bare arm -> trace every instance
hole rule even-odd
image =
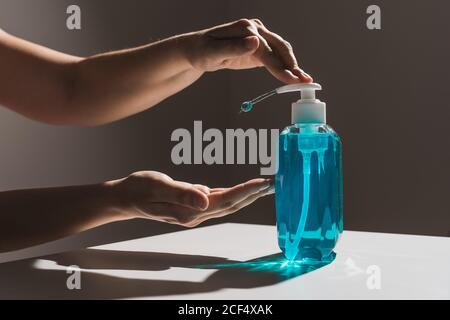
[[[182,48],[186,40],[183,36],[176,37],[142,47],[116,52],[107,53],[86,58],[82,58],[65,54],[34,44],[4,33],[0,33],[0,94],[0,103],[32,119],[53,124],[66,124],[95,125],[114,121],[145,110],[186,87],[199,78],[202,73],[192,68],[182,54]]]
[[[137,218],[150,219],[189,227],[193,227],[209,219],[221,217],[235,212],[260,198],[273,192],[271,180],[257,179],[229,188],[214,188],[177,181],[162,173],[148,171],[133,174],[126,178],[95,185],[42,189],[35,189],[0,192],[0,252],[5,252],[43,243],[81,232],[107,223]]]
[[[107,223],[127,218],[112,201],[111,188],[104,184],[86,186],[23,190],[0,192],[0,252],[5,252],[43,243],[67,236]]]
[[[185,88],[201,77],[204,72],[225,69],[243,69],[264,66],[277,78],[285,83],[308,82],[313,80],[299,68],[290,45],[280,37],[266,29],[260,21],[243,19],[238,21],[208,29],[178,36],[140,47],[83,58],[58,52],[29,42],[0,31],[0,100],[0,104],[33,119],[54,124],[97,125],[114,121],[142,111],[154,105]]]
[[[0,30],[0,104],[33,119],[54,124],[97,125],[120,119],[144,110],[154,105],[188,86],[205,73],[222,69],[240,69],[264,67],[279,80],[287,83],[312,82],[311,78],[299,68],[291,46],[279,36],[271,32],[258,20],[245,19],[215,27],[171,38],[141,47],[84,58],[65,54],[19,39]],[[10,191],[0,193],[0,251],[8,251],[53,240],[113,221],[137,218],[147,218],[191,227],[210,219],[233,213],[272,192],[270,180],[257,179],[229,188],[210,188],[178,181],[158,172],[140,172],[123,179],[96,185],[60,188]]]

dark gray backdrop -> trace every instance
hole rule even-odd
[[[0,0],[0,27],[14,34],[55,49],[78,55],[86,55],[143,44],[175,34],[203,28],[242,17],[262,19],[265,24],[291,42],[304,69],[315,77],[325,90],[318,95],[328,104],[328,122],[341,135],[344,145],[345,229],[435,235],[450,235],[450,212],[448,205],[450,181],[448,125],[450,114],[448,99],[450,44],[448,40],[450,4],[446,1],[349,1],[260,1],[88,0]],[[68,128],[47,126],[23,118],[5,109],[0,109],[0,190],[20,188],[92,183],[124,176],[134,171],[147,169],[163,171],[177,179],[217,186],[230,185],[259,175],[259,166],[174,166],[170,160],[170,134],[177,127],[192,129],[194,120],[203,120],[204,128],[282,128],[289,124],[291,103],[296,95],[277,97],[258,107],[258,111],[242,116],[237,113],[240,102],[281,84],[261,69],[237,72],[225,71],[207,75],[191,87],[150,110],[114,124],[96,128]],[[239,215],[219,220],[271,224],[275,223],[273,198],[267,198],[243,210]],[[128,237],[127,233],[146,234],[155,224],[150,222],[128,222],[115,227],[106,226],[108,237]],[[68,4],[79,4],[82,9],[82,31],[68,31],[65,26],[66,11]],[[382,31],[371,31],[366,28],[366,7],[376,3],[382,8]],[[156,229],[172,228],[157,223]]]

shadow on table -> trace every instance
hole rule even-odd
[[[89,249],[53,255],[42,258],[51,264],[56,270],[43,269],[35,266],[38,259],[31,259],[0,264],[0,299],[111,299],[164,296],[212,292],[226,288],[234,288],[247,289],[268,286],[278,283],[320,268],[326,264],[306,265],[300,265],[287,262],[280,254],[272,255],[244,262],[234,261],[219,257],[151,252],[135,252]],[[96,273],[97,270],[162,271],[175,267],[194,269],[211,269],[212,274],[203,281],[197,282],[174,280],[136,279],[140,274],[133,273],[134,278],[127,278]],[[73,265],[79,266],[83,270],[81,274],[81,290],[68,290],[66,286],[67,279],[70,275],[61,266],[66,267]],[[152,274],[142,274],[147,277]]]
[[[85,231],[81,233],[51,242],[11,252],[0,253],[0,263],[39,257],[51,255],[69,251],[80,250],[85,248],[129,240],[185,230],[183,227],[151,220],[135,219],[133,220],[116,222]]]

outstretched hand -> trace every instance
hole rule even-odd
[[[162,173],[153,171],[144,171],[135,173],[124,179],[117,182],[115,186],[118,196],[125,199],[123,203],[126,210],[135,218],[144,218],[176,224],[188,227],[194,227],[207,220],[225,216],[233,213],[254,202],[259,198],[274,193],[271,179],[256,179],[228,188],[210,188],[206,186],[177,181]]]

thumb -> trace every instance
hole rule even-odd
[[[205,210],[209,204],[209,200],[206,194],[202,191],[197,188],[193,185],[185,182],[178,181],[172,180],[174,181],[169,181],[159,187],[155,193],[159,193],[156,197],[159,202],[164,202],[176,204],[183,206],[201,210]]]
[[[258,49],[259,45],[259,40],[257,36],[249,36],[244,38],[226,39],[217,39],[213,41],[212,48],[212,54],[213,58],[220,59],[227,59],[234,58],[245,55],[250,54],[254,52]]]

